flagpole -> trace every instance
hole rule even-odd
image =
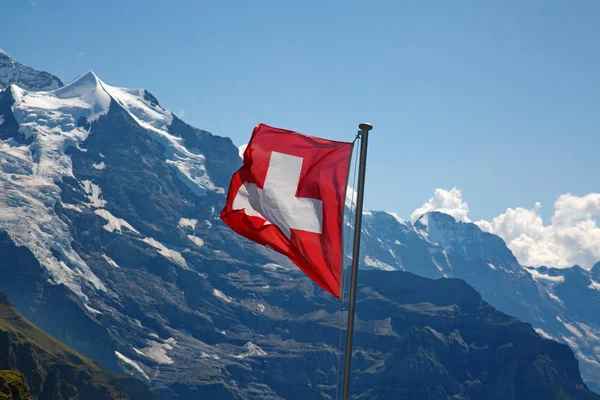
[[[342,399],[349,400],[352,353],[353,337],[355,314],[355,305],[356,295],[361,233],[364,192],[365,179],[367,155],[368,133],[374,127],[370,124],[362,122],[359,126],[360,130],[359,135],[361,139],[359,170],[355,216],[353,252],[352,259],[350,287],[349,295],[348,318],[346,338]]]

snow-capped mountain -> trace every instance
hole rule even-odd
[[[168,127],[173,124],[174,116],[160,107],[154,97],[144,90],[131,90],[112,87],[100,81],[92,72],[88,72],[66,86],[53,91],[31,92],[14,85],[0,98],[0,114],[5,121],[0,127],[0,137],[8,140],[0,145],[0,156],[4,161],[0,170],[0,208],[15,210],[0,219],[0,228],[6,231],[18,246],[27,246],[47,270],[54,283],[65,285],[85,299],[81,285],[90,285],[99,290],[106,288],[71,246],[73,240],[66,224],[55,210],[57,204],[72,210],[87,208],[105,220],[107,231],[127,231],[139,234],[128,222],[116,217],[108,210],[100,187],[91,180],[80,180],[80,189],[88,201],[75,205],[61,202],[60,182],[74,177],[72,159],[66,150],[72,148],[84,153],[83,144],[88,137],[91,124],[107,115],[111,106],[120,109],[141,128],[147,130],[147,137],[163,148],[166,164],[173,166],[182,183],[196,193],[202,194],[209,190],[224,193],[223,188],[215,185],[208,176],[203,155],[189,150],[182,144],[183,139],[169,132]],[[106,155],[99,153],[93,156],[95,161],[91,167],[101,172],[106,166]],[[16,208],[14,202],[17,197],[19,203]],[[143,238],[153,244],[152,238]]]
[[[63,86],[61,80],[47,72],[39,71],[15,61],[4,51],[0,48],[0,88],[4,88],[11,84],[18,84],[19,86],[28,90],[52,90]]]
[[[364,214],[364,229],[361,247],[362,266],[366,268],[388,270],[403,270],[431,278],[451,277],[463,279],[481,293],[484,299],[497,308],[532,324],[542,336],[568,344],[578,357],[584,378],[596,388],[600,390],[600,262],[589,272],[577,266],[565,269],[522,267],[501,238],[483,231],[474,224],[458,222],[451,216],[436,212],[424,214],[413,224],[399,219],[391,213],[372,211]]]
[[[65,86],[38,91],[20,81],[0,92],[0,291],[5,291],[17,309],[41,328],[114,372],[126,372],[148,382],[163,399],[228,398],[264,399],[333,397],[337,380],[337,352],[341,306],[283,258],[234,234],[218,218],[230,176],[242,162],[232,141],[192,127],[162,107],[148,90],[112,87],[89,71]],[[538,331],[490,307],[471,287],[457,280],[432,281],[403,272],[361,271],[357,329],[356,387],[373,398],[392,389],[400,396],[421,391],[436,399],[448,398],[487,399],[485,393],[497,393],[496,399],[512,398],[507,393],[531,394],[531,386],[550,395],[561,392],[580,398],[598,399],[582,383],[574,356],[567,347],[542,338],[541,334],[571,338],[573,319],[528,270],[520,266],[500,238],[441,214],[428,214],[412,225],[381,211],[365,215],[362,255],[366,269],[402,269],[429,277],[460,277],[478,288],[489,303],[534,324]],[[466,362],[458,367],[451,354]],[[552,295],[566,297],[556,286]]]

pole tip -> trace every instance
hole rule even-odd
[[[359,128],[361,131],[365,131],[367,132],[373,129],[373,126],[369,123],[364,122],[359,124]]]

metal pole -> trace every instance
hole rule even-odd
[[[355,306],[360,245],[364,192],[365,179],[367,155],[368,133],[374,127],[366,122],[359,124],[361,141],[358,184],[357,191],[357,198],[354,231],[354,239],[352,260],[349,298],[348,315],[344,369],[342,400],[349,400],[353,337],[355,314]]]

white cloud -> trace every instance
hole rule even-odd
[[[246,148],[247,148],[248,144],[246,144],[248,143],[244,144],[238,147],[240,159],[241,157],[243,160],[243,155]]]
[[[434,195],[423,205],[412,213],[410,219],[414,222],[422,215],[428,212],[437,211],[453,216],[457,221],[470,222],[468,215],[469,209],[467,203],[462,200],[462,193],[458,188],[453,188],[449,191],[444,189],[439,188],[435,190]]]
[[[180,109],[177,114],[177,115],[179,118],[183,118],[185,114],[185,110],[181,109]]]
[[[540,203],[536,203],[534,207],[528,210],[523,208],[509,209],[504,213],[496,217],[490,222],[476,223],[483,229],[502,237],[518,259],[522,264],[536,266],[545,265],[563,268],[577,264],[585,268],[591,268],[600,258],[600,228],[595,220],[600,214],[600,193],[594,193],[581,197],[568,193],[559,196],[554,205],[554,213],[550,224],[545,224],[539,213],[541,207]]]
[[[345,204],[349,209],[354,210],[355,204],[356,206],[357,192],[351,186],[347,186]]]
[[[541,204],[537,203],[530,209],[520,207],[510,208],[490,221],[483,220],[475,222],[483,231],[489,232],[502,237],[521,264],[535,266],[543,265],[564,268],[577,264],[584,268],[590,268],[600,260],[600,228],[596,220],[600,215],[600,193],[594,193],[581,197],[568,193],[559,196],[554,205],[554,214],[549,224],[545,224],[540,214]],[[415,220],[425,212],[438,211],[451,215],[459,221],[469,222],[468,214],[469,210],[467,203],[463,200],[461,191],[455,188],[449,191],[437,188],[433,196],[421,207],[412,213],[411,220]]]

